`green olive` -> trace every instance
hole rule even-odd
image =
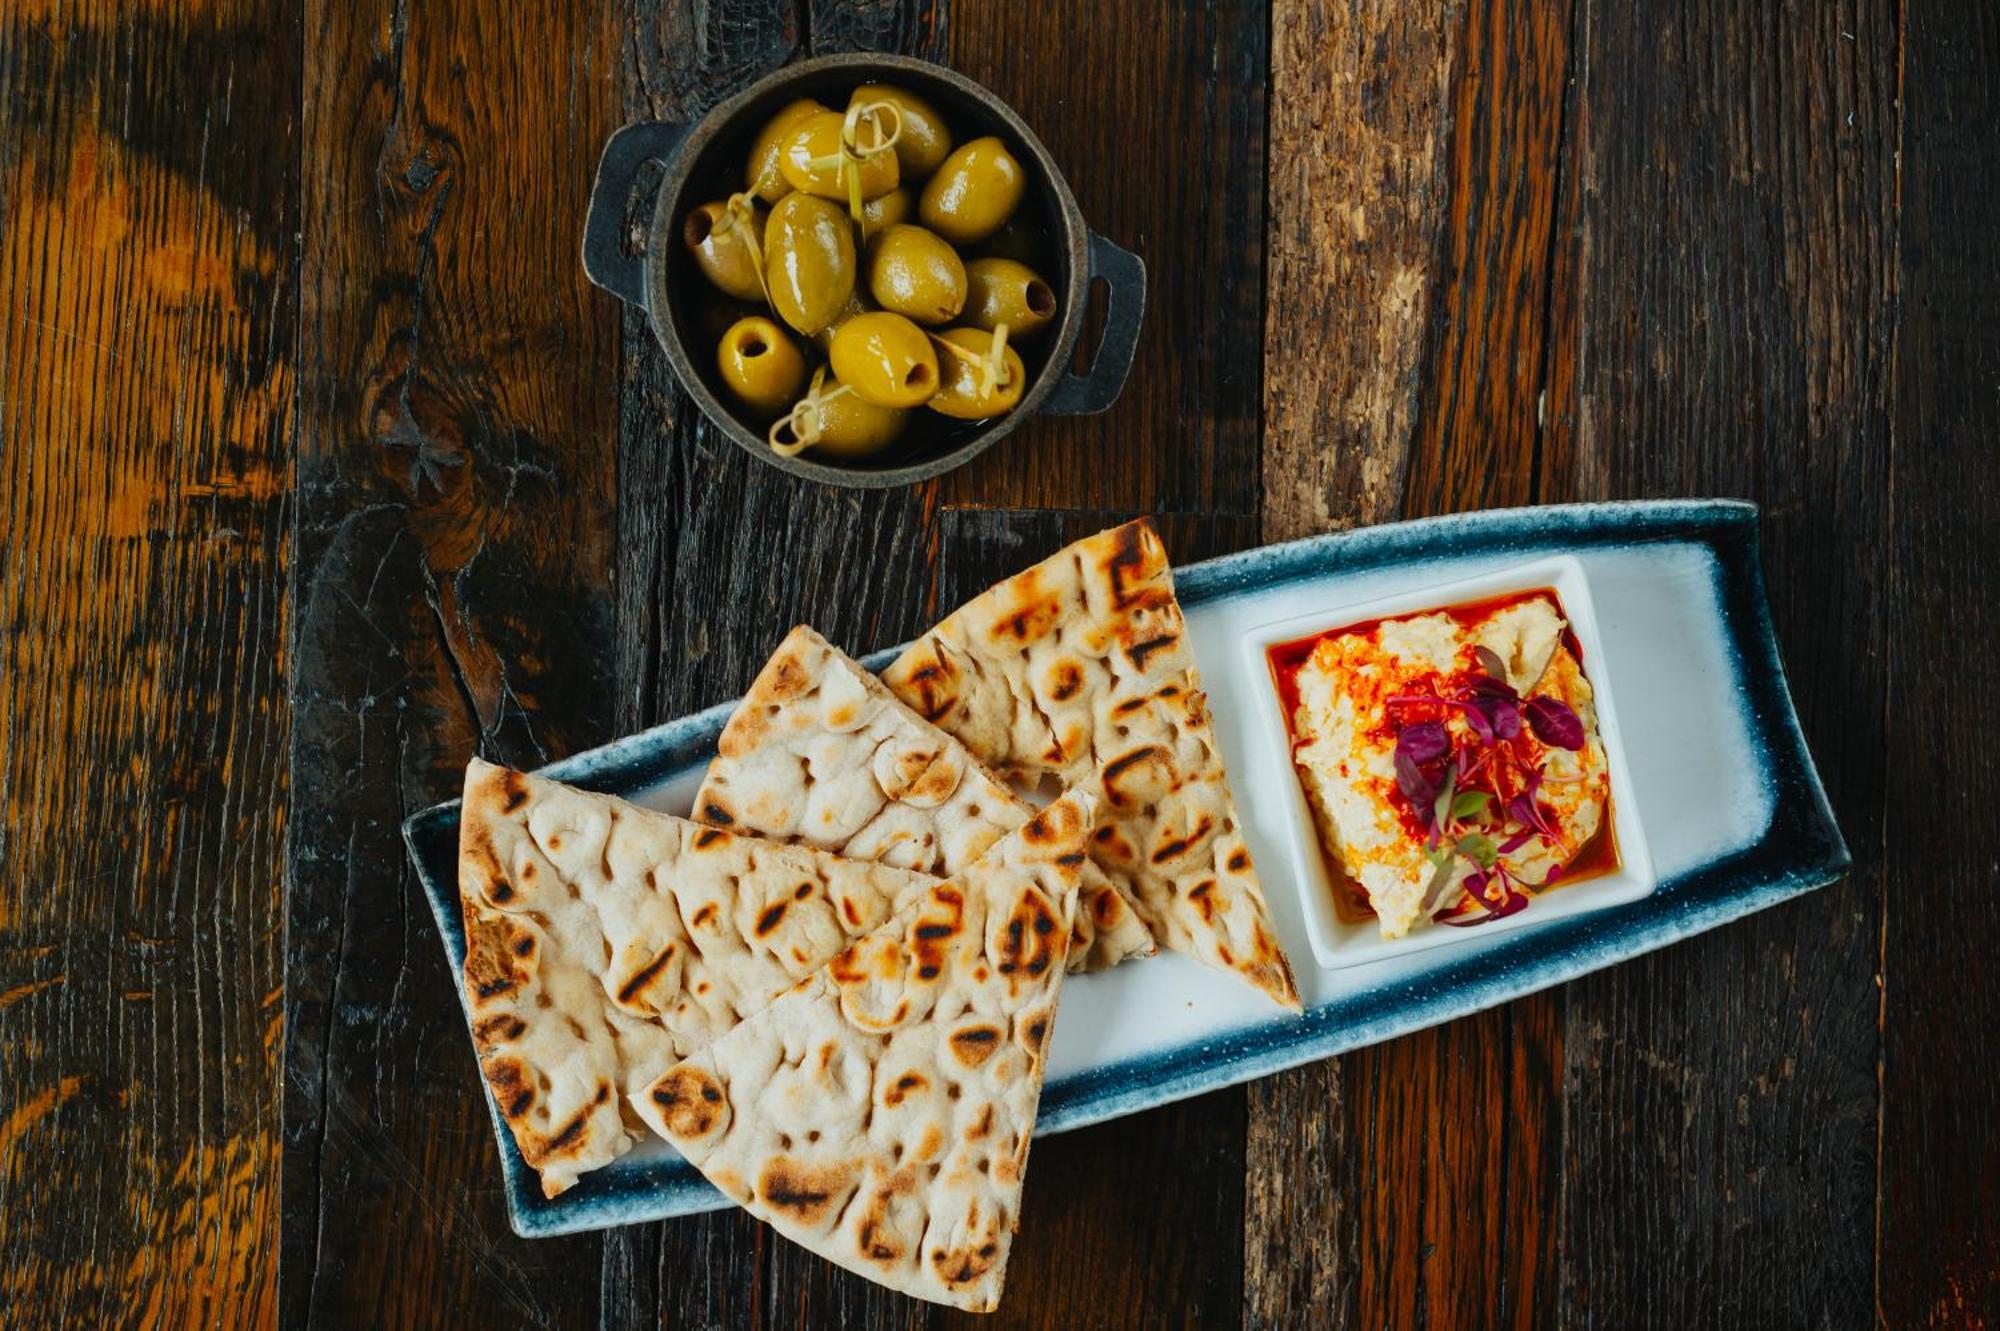
[[[954,328],[940,335],[941,339],[964,354],[947,352],[940,357],[942,380],[938,392],[927,404],[933,410],[953,418],[975,420],[1001,414],[1014,408],[1025,390],[1027,377],[1023,363],[1011,346],[1003,348],[1001,375],[991,393],[982,392],[984,362],[992,350],[993,334],[974,328]]]
[[[832,395],[832,384],[825,386],[817,413],[820,433],[812,448],[817,452],[840,458],[860,458],[877,452],[896,440],[907,425],[910,413],[906,410],[873,404],[851,391]],[[790,424],[786,423],[778,426],[778,442],[783,443],[796,442]]]
[[[943,118],[929,102],[903,89],[884,84],[865,84],[855,88],[848,104],[887,102],[895,107],[901,119],[901,132],[895,147],[902,173],[906,178],[922,178],[935,171],[951,151],[952,140]]]
[[[825,326],[810,336],[822,353],[829,352],[834,338],[845,324],[854,317],[870,312],[875,307],[866,297],[865,287],[858,281],[848,299]]]
[[[956,245],[976,244],[1000,228],[1011,217],[1025,190],[1025,171],[999,138],[990,136],[969,141],[952,152],[924,186],[919,203],[919,216],[922,223]]]
[[[689,212],[684,223],[683,239],[697,266],[713,285],[728,295],[740,300],[761,301],[764,295],[757,273],[758,257],[751,239],[762,234],[766,219],[765,210],[753,206],[753,232],[747,237],[740,227],[726,220],[727,207],[724,201],[703,204]]]
[[[838,112],[826,111],[809,115],[794,124],[779,159],[780,171],[793,189],[830,199],[847,201],[848,193],[841,138],[844,117]],[[865,202],[894,190],[899,182],[898,160],[893,150],[866,154],[859,159],[861,195]],[[864,145],[871,141],[865,128],[860,141]]]
[[[857,395],[878,406],[907,408],[922,405],[939,390],[939,360],[926,334],[907,318],[891,312],[872,312],[853,317],[843,324],[834,338],[828,355],[833,373]]]
[[[869,241],[864,262],[867,290],[881,307],[923,324],[945,324],[957,317],[967,298],[968,271],[953,248],[932,232],[916,226],[894,224]]]
[[[796,191],[781,198],[771,209],[764,236],[765,276],[772,308],[793,328],[809,336],[829,324],[853,296],[856,280],[856,255],[852,227],[845,212],[827,199]]]
[[[1005,258],[980,258],[965,265],[966,284],[965,319],[969,325],[990,332],[1003,322],[1008,325],[1010,338],[1037,334],[1053,319],[1058,308],[1053,290],[1038,274],[1024,264]]]
[[[798,397],[806,382],[806,364],[798,348],[773,320],[759,315],[740,319],[727,330],[718,345],[718,365],[722,379],[739,400],[755,414],[768,419],[787,409]]]
[[[755,140],[749,156],[746,172],[746,189],[767,203],[774,203],[793,188],[780,171],[780,157],[792,129],[808,115],[828,111],[823,104],[809,98],[795,100],[781,109],[767,121]]]
[[[916,203],[914,194],[906,185],[863,203],[861,231],[864,242],[885,228],[907,221],[914,214]]]

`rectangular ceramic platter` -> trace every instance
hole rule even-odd
[[[1764,598],[1754,506],[1720,501],[1669,501],[1497,511],[1377,527],[1244,552],[1176,570],[1177,587],[1246,834],[1307,1007],[1303,1017],[1281,1012],[1241,983],[1168,953],[1065,983],[1037,1131],[1056,1132],[1131,1113],[1448,1021],[1652,950],[1839,878],[1849,860],[1791,706]],[[1634,801],[1650,839],[1659,888],[1632,904],[1489,936],[1470,928],[1454,944],[1333,971],[1316,966],[1283,836],[1292,767],[1249,712],[1271,701],[1239,641],[1269,622],[1478,575],[1559,551],[1582,560],[1597,607],[1603,655],[1587,668],[1608,677],[1619,698]],[[514,1229],[532,1237],[635,1223],[716,1208],[728,1204],[662,1142],[641,1147],[550,1201],[520,1156],[489,1098]],[[685,814],[732,705],[723,705],[551,765],[543,775]],[[454,974],[463,966],[464,942],[456,885],[457,802],[415,814],[404,827]],[[772,625],[773,646],[789,625]]]

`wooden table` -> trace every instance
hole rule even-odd
[[[24,0],[0,17],[0,801],[0,1325],[735,1326],[953,1323],[842,1275],[735,1213],[537,1243],[512,1236],[453,984],[397,835],[404,813],[452,792],[470,753],[530,766],[738,693],[784,626],[805,618],[856,651],[900,641],[977,588],[1085,530],[1151,512],[1184,562],[1282,537],[1453,509],[1617,496],[1734,494],[1762,501],[1772,602],[1801,713],[1857,861],[1849,881],[1756,918],[1479,1018],[1040,1145],[999,1326],[1975,1325],[2000,1323],[2000,987],[1994,983],[2000,631],[1999,9],[1943,0],[1770,5],[1733,0],[1288,0],[1052,7],[841,0],[522,6],[266,0],[140,7]],[[859,46],[940,58],[995,88],[1042,131],[1097,229],[1146,256],[1154,289],[1137,368],[1117,410],[1100,420],[1038,421],[966,470],[912,490],[870,495],[791,483],[701,422],[639,319],[584,282],[576,250],[595,153],[621,122],[691,116],[790,56]]]

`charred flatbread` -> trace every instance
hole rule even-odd
[[[552,1197],[631,1148],[642,1132],[627,1110],[625,1095],[756,1010],[936,883],[936,878],[886,865],[850,862],[804,847],[760,841],[475,760],[468,766],[461,819],[460,893],[467,938],[464,995],[482,1070],[521,1151]]]
[[[978,1312],[998,1304],[1014,1231],[1069,939],[1065,922],[1075,905],[1093,797],[1081,791],[1064,797],[998,842],[964,872],[928,890],[909,912],[883,927],[633,1097],[641,1116],[731,1198],[800,1245],[872,1280],[913,1296]]]
[[[1300,1007],[1293,972],[1276,936],[1229,790],[1161,541],[1143,519],[1081,541],[979,595],[922,637],[882,674],[893,693],[1003,777],[1032,784],[1047,777],[1101,794],[1091,857],[1138,910],[1157,942],[1240,977],[1286,1008]]]
[[[845,857],[881,862],[943,876],[965,869],[1001,837],[1027,823],[1034,810],[954,739],[905,707],[875,677],[808,627],[799,626],[785,638],[731,716],[695,803],[695,818],[713,825],[816,847]],[[1094,868],[1086,867],[1072,956],[1072,969],[1095,969],[1153,949],[1152,937],[1124,894]]]

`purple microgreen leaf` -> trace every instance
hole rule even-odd
[[[1525,707],[1527,720],[1536,737],[1550,746],[1578,752],[1584,747],[1585,737],[1582,723],[1574,711],[1559,699],[1546,695],[1541,695],[1529,700]]]
[[[1530,793],[1522,793],[1508,802],[1507,813],[1511,820],[1537,833],[1553,836],[1553,830]]]
[[[1501,842],[1498,848],[1498,853],[1502,855],[1512,854],[1539,834],[1532,827],[1524,828]]]
[[[1482,699],[1482,709],[1496,737],[1503,741],[1512,739],[1520,734],[1522,727],[1522,714],[1519,706],[1512,698],[1488,697]]]
[[[1544,890],[1555,884],[1564,872],[1564,866],[1559,863],[1552,866],[1536,890]]]
[[[1491,745],[1494,741],[1494,731],[1484,712],[1474,702],[1458,701],[1453,704],[1465,714],[1471,727],[1483,744]]]
[[[1416,764],[1428,763],[1444,756],[1450,749],[1449,735],[1443,723],[1438,721],[1425,721],[1404,726],[1397,733],[1396,749],[1399,757],[1405,755]]]
[[[1492,911],[1480,903],[1476,903],[1470,908],[1460,907],[1448,912],[1443,912],[1433,916],[1434,922],[1454,927],[1467,927],[1483,923],[1495,917]]]
[[[1483,645],[1475,645],[1474,651],[1482,669],[1488,677],[1503,684],[1507,684],[1508,674],[1505,665],[1497,653]]]
[[[1521,893],[1510,893],[1493,911],[1493,918],[1503,918],[1517,912],[1525,907],[1529,902],[1529,897]]]
[[[1428,812],[1436,796],[1436,790],[1421,772],[1415,760],[1399,745],[1394,755],[1393,762],[1399,789],[1418,808],[1420,819],[1428,825]]]

